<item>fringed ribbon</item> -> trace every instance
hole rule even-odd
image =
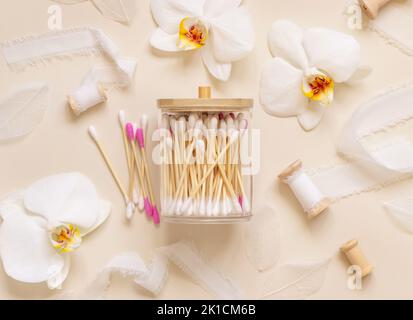
[[[206,264],[190,245],[181,241],[168,246],[158,248],[151,264],[147,266],[138,254],[134,253],[126,253],[115,256],[102,270],[81,296],[82,298],[91,299],[102,298],[110,285],[110,279],[112,274],[120,274],[124,276],[133,278],[135,283],[149,291],[154,295],[158,295],[165,285],[168,275],[168,259],[174,263],[200,285],[220,299],[240,299],[242,296],[241,292],[225,277]]]

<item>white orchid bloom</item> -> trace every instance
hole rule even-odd
[[[241,59],[248,55],[253,49],[255,36],[249,15],[245,9],[239,6],[242,0],[151,0],[151,9],[154,18],[159,27],[151,37],[150,42],[153,47],[163,51],[173,52],[200,49],[204,65],[215,78],[224,81],[229,79],[233,62]]]
[[[11,277],[19,281],[30,283],[37,283],[46,282],[50,289],[58,288],[67,277],[70,266],[70,252],[78,248],[83,237],[95,229],[107,219],[111,209],[111,204],[106,201],[99,199],[95,187],[89,179],[78,173],[69,173],[47,177],[36,182],[23,191],[12,194],[0,202],[0,255],[5,272]]]
[[[279,117],[286,117],[297,116],[299,122],[304,130],[311,130],[319,124],[327,106],[333,103],[335,84],[359,80],[367,76],[370,70],[364,67],[360,67],[360,47],[357,41],[351,36],[338,32],[321,28],[310,28],[304,31],[292,22],[284,20],[280,20],[273,23],[268,39],[270,50],[274,57],[263,69],[260,86],[260,99],[265,111],[270,114]]]

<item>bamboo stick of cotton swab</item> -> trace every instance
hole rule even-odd
[[[240,134],[236,131],[234,131],[230,137],[230,141],[223,150],[219,153],[217,157],[211,166],[201,180],[193,190],[191,194],[192,197],[199,189],[206,180],[211,174],[217,165],[218,165],[222,158],[226,153],[230,146],[234,143],[235,143],[238,138],[238,134]]]
[[[141,160],[139,159],[135,144],[135,137],[133,125],[131,123],[127,123],[126,128],[127,133],[130,144],[132,148],[132,153],[134,157],[135,164],[138,172],[138,176],[142,191],[144,199],[144,209],[148,216],[152,216],[152,210],[147,194],[144,182],[144,178],[141,165]]]
[[[132,204],[124,188],[121,183],[118,175],[115,170],[113,165],[109,158],[105,149],[102,144],[99,140],[96,128],[94,126],[90,126],[88,130],[90,135],[94,141],[98,148],[105,162],[121,193],[123,197],[128,208],[127,209],[127,213],[129,213]]]
[[[147,161],[147,156],[145,146],[145,141],[144,132],[142,128],[138,128],[136,131],[136,139],[138,142],[139,147],[140,147],[143,171],[146,178],[147,188],[149,191],[151,202],[152,214],[155,224],[159,224],[160,222],[159,212],[155,201],[153,189],[152,184],[150,177],[149,169]]]

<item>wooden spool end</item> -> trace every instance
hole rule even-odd
[[[315,206],[310,210],[308,212],[308,218],[312,219],[313,218],[319,215],[325,211],[331,204],[332,202],[330,198],[326,197],[325,197]]]
[[[283,182],[287,182],[285,181],[296,172],[302,168],[302,164],[301,160],[297,159],[294,163],[291,164],[278,175],[279,179],[283,181]]]
[[[341,252],[345,254],[351,265],[356,265],[360,267],[362,272],[361,276],[364,277],[372,273],[373,269],[373,266],[369,263],[361,250],[357,240],[353,239],[343,244],[340,248]]]
[[[82,108],[81,109],[77,102],[73,95],[69,95],[68,98],[68,102],[69,106],[77,117],[78,116],[84,111]],[[108,98],[105,90],[102,84],[100,82],[98,85],[98,90],[103,101],[98,104],[108,101],[107,100]]]
[[[374,19],[378,16],[379,11],[384,5],[390,1],[391,0],[359,0],[361,6],[363,10],[369,18]]]

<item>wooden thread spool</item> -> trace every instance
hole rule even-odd
[[[371,264],[370,264],[361,250],[357,240],[354,239],[347,242],[340,247],[340,250],[345,254],[351,265],[355,265],[360,267],[362,272],[361,276],[364,277],[370,274],[373,270],[373,268]]]
[[[315,184],[311,181],[310,177],[306,174],[302,168],[302,164],[301,160],[297,160],[289,166],[282,172],[279,175],[279,179],[288,185],[307,214],[309,218],[313,218],[317,216],[329,207],[331,201],[328,197],[324,196]]]
[[[70,106],[74,113],[78,116],[90,108],[95,106],[106,101],[107,97],[106,93],[103,87],[100,83],[92,83],[81,86],[78,90],[68,97],[69,106]]]
[[[359,0],[362,8],[366,14],[369,18],[374,19],[378,16],[379,10],[386,4],[392,0]]]

